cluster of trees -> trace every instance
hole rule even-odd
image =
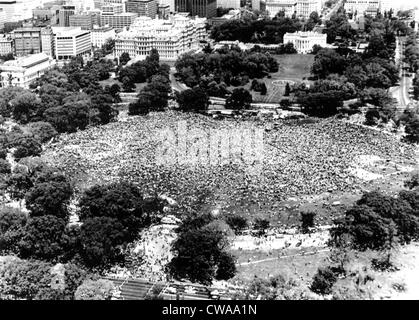
[[[129,104],[129,114],[132,115],[146,114],[152,111],[162,111],[166,109],[168,105],[169,95],[171,91],[170,76],[170,67],[165,64],[159,65],[159,57],[157,52],[154,48],[150,55],[146,60],[147,61],[154,66],[153,73],[149,79],[146,86],[142,88],[138,95],[138,99],[136,102]]]
[[[332,116],[342,109],[344,100],[357,98],[359,102],[352,105],[355,112],[368,103],[372,105],[367,117],[366,124],[376,124],[380,118],[384,123],[395,117],[395,101],[388,92],[388,88],[395,85],[399,79],[397,68],[392,60],[394,56],[394,34],[391,38],[373,28],[371,32],[369,45],[363,54],[356,53],[345,46],[335,49],[322,48],[317,52],[311,71],[317,81],[309,88],[303,85],[293,88],[298,101],[304,112],[314,116]]]
[[[73,196],[73,186],[63,174],[38,162],[26,165],[21,164],[5,180],[6,189],[12,198],[18,200],[25,200],[26,207],[29,211],[29,216],[17,209],[5,207],[0,210],[1,223],[0,228],[0,253],[5,254],[15,254],[22,258],[65,263],[71,261],[89,268],[105,268],[115,263],[124,261],[124,246],[138,237],[139,230],[149,224],[153,213],[163,208],[147,205],[150,200],[144,200],[138,188],[130,183],[122,182],[101,186],[95,186],[85,191],[80,197],[78,214],[81,224],[70,224],[69,203]]]
[[[2,295],[2,299],[7,299],[8,295],[14,299],[37,300],[72,300],[76,298],[75,294],[85,279],[92,278],[92,275],[75,264],[69,263],[55,266],[51,263],[37,260],[24,260],[11,256],[4,256],[0,261],[0,291]]]
[[[335,42],[336,38],[339,37],[343,39],[352,40],[356,37],[356,30],[353,29],[348,21],[347,16],[342,6],[338,11],[334,13],[326,23],[326,27],[323,32],[327,34],[327,43],[331,43]]]
[[[418,190],[406,190],[400,192],[396,198],[383,195],[378,192],[370,192],[363,195],[361,199],[357,201],[355,205],[345,213],[345,217],[336,221],[336,225],[331,229],[331,244],[337,246],[343,245],[342,240],[345,236],[345,243],[355,249],[360,250],[372,249],[377,250],[390,249],[389,246],[398,243],[404,244],[418,239],[419,235],[419,194]]]
[[[120,101],[119,94],[120,89],[117,85],[102,87],[99,81],[109,78],[109,73],[113,66],[112,61],[103,59],[99,60],[94,60],[84,64],[82,59],[76,58],[61,68],[57,68],[48,72],[31,84],[31,91],[17,87],[4,88],[0,90],[1,101],[0,106],[0,112],[3,117],[11,117],[19,123],[24,124],[35,122],[49,122],[57,132],[73,132],[84,129],[89,125],[105,124],[114,120],[117,115],[117,110],[112,107],[113,103]]]
[[[143,83],[150,80],[152,76],[158,74],[160,68],[168,69],[166,65],[160,66],[159,61],[159,55],[157,49],[152,49],[149,54],[144,61],[139,61],[127,66],[119,68],[118,78],[121,83],[122,81],[122,86],[125,92],[133,92],[135,89],[135,83]],[[123,66],[130,60],[129,53],[123,53],[120,58],[120,64]]]
[[[235,41],[237,40],[246,43],[262,43],[267,44],[282,43],[284,34],[288,32],[292,33],[301,30],[303,25],[295,16],[290,18],[285,16],[283,12],[279,12],[277,16],[272,19],[268,18],[260,19],[250,19],[234,20],[228,21],[218,26],[213,27],[211,31],[211,37],[216,41],[221,41],[228,40]],[[313,18],[310,22],[309,27],[314,22]]]
[[[175,66],[177,71],[177,75],[188,87],[193,87],[200,84],[202,78],[207,83],[214,81],[219,84],[224,82],[228,87],[229,85],[236,86],[245,85],[250,79],[257,78],[262,78],[270,73],[278,71],[278,64],[275,58],[268,53],[246,51],[242,51],[238,46],[232,46],[229,48],[226,46],[212,52],[194,54],[187,54],[183,55],[177,60]]]
[[[232,278],[236,272],[235,259],[227,250],[229,245],[227,237],[233,233],[230,228],[224,221],[216,219],[210,214],[205,213],[199,216],[186,218],[177,230],[178,236],[172,245],[172,249],[174,256],[167,266],[167,272],[176,279],[187,279],[193,282],[198,282],[206,285],[211,284],[214,278],[218,280],[226,280]]]

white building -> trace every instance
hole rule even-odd
[[[345,9],[347,13],[352,13],[358,15],[364,15],[364,13],[368,14],[372,16],[375,16],[378,10],[381,10],[381,0],[348,0],[345,2],[344,9]]]
[[[310,53],[314,45],[318,45],[322,47],[327,47],[327,43],[326,41],[327,35],[310,31],[311,32],[305,32],[299,31],[292,33],[286,33],[284,36],[284,44],[289,43],[293,43],[294,47],[298,53]]]
[[[321,10],[321,0],[297,0],[296,7],[296,15],[297,17],[301,17],[307,20],[312,12],[317,12],[320,16]]]
[[[235,9],[239,9],[240,7],[240,0],[217,0],[217,7],[220,7],[228,9],[230,8]]]
[[[91,38],[92,46],[95,47],[100,48],[105,44],[107,40],[111,39],[115,39],[116,35],[115,29],[112,28],[108,26],[103,26],[105,27],[94,27],[91,31]]]
[[[171,61],[175,61],[180,55],[190,51],[194,51],[198,49],[200,40],[205,40],[207,34],[205,28],[206,18],[198,18],[192,19],[179,14],[170,16],[168,20],[156,19],[152,19],[148,17],[138,17],[134,23],[129,29],[117,34],[115,45],[115,56],[120,57],[122,53],[127,52],[133,58],[144,59],[153,48],[157,49],[162,60]]]
[[[13,40],[8,36],[2,34],[0,38],[0,55],[4,56],[5,55],[12,53],[13,53]]]
[[[77,56],[83,56],[90,55],[92,50],[91,36],[89,30],[83,30],[79,27],[52,27],[55,37],[55,56],[57,60],[67,60]]]
[[[276,16],[279,12],[283,11],[285,14],[285,16],[290,17],[295,13],[297,4],[297,0],[267,0],[266,3],[266,9],[269,13],[270,17],[272,17]]]
[[[11,60],[6,62],[0,66],[0,86],[3,87],[13,86],[17,86],[25,88],[29,88],[29,84],[34,80],[38,78],[43,75],[46,71],[52,68],[55,64],[55,60],[43,53],[39,53],[37,54],[31,55],[24,57],[19,58],[16,60]]]
[[[160,5],[169,5],[170,9],[170,12],[175,12],[175,0],[159,0],[158,3]]]

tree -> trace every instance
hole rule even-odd
[[[290,94],[290,86],[288,82],[287,82],[285,87],[285,91],[284,96],[289,96]]]
[[[228,109],[240,110],[249,108],[251,103],[252,103],[252,95],[247,90],[243,88],[238,88],[240,89],[234,89],[230,97],[227,98],[225,107]]]
[[[36,183],[34,187],[29,190],[25,197],[26,205],[31,212],[31,216],[37,216],[52,215],[64,219],[66,222],[69,217],[69,213],[67,207],[73,194],[73,190],[69,182],[65,181],[49,181],[42,183]]]
[[[18,96],[23,95],[21,94],[29,93],[29,90],[24,89],[20,87],[11,86],[11,87],[4,88],[0,89],[0,115],[4,117],[12,117],[13,107],[10,103],[10,102]]]
[[[417,172],[413,174],[409,180],[405,181],[404,186],[410,189],[414,189],[418,187],[419,185],[419,172]]]
[[[134,92],[136,87],[132,80],[127,76],[126,76],[122,78],[122,86],[124,91],[127,92]]]
[[[330,267],[325,267],[327,268],[319,268],[317,272],[313,278],[313,281],[310,288],[313,292],[324,295],[326,294],[330,294],[332,292],[332,288],[335,283],[336,283],[337,279],[336,275],[334,273]]]
[[[84,130],[89,123],[89,103],[86,101],[78,101],[76,102],[68,102],[61,106],[50,108],[45,111],[44,115],[46,120],[52,124],[58,132],[75,132],[78,130]]]
[[[27,136],[21,136],[21,137],[17,139],[13,142],[13,146],[17,147],[13,154],[16,159],[20,159],[25,157],[34,156],[38,156],[42,152],[42,148],[40,143],[35,139],[31,137]]]
[[[405,131],[406,135],[405,138],[408,142],[415,143],[419,143],[419,116],[415,116],[414,118],[409,120],[406,125],[405,127]]]
[[[268,229],[270,224],[269,220],[261,218],[256,218],[254,222],[254,227],[257,231],[258,229],[258,235],[261,236],[265,234],[267,229]]]
[[[64,220],[52,215],[47,215],[43,216],[30,218],[24,228],[24,235],[18,244],[21,258],[32,258],[50,261],[57,260],[63,253],[63,236],[66,224]]]
[[[262,95],[266,95],[267,91],[267,88],[265,83],[262,83],[260,93]]]
[[[13,109],[12,113],[14,119],[24,124],[33,121],[38,121],[42,119],[43,108],[40,100],[35,94],[31,93],[24,93],[17,96],[9,102]]]
[[[115,289],[114,285],[111,281],[102,279],[96,280],[90,280],[90,279],[83,282],[77,289],[75,293],[75,300],[110,300]]]
[[[92,268],[105,268],[110,266],[116,262],[124,260],[120,246],[128,242],[133,240],[132,237],[126,227],[120,222],[117,219],[103,216],[101,217],[97,217],[85,219],[81,227],[79,239],[82,246],[80,254],[85,265]]]
[[[346,67],[347,62],[346,62],[345,58],[332,49],[328,49],[324,48],[326,49],[322,49],[316,54],[314,62],[312,66],[312,70],[312,74],[322,79],[326,78],[330,74],[334,73],[338,74],[342,74]]]
[[[131,240],[137,236],[139,229],[147,223],[150,219],[143,212],[143,205],[144,203],[142,194],[136,185],[126,182],[120,182],[102,186],[98,185],[86,190],[79,201],[80,210],[79,215],[80,219],[84,221],[90,218],[101,217],[106,217],[116,219],[123,224],[128,233],[128,236]]]
[[[225,218],[226,223],[233,229],[236,234],[238,234],[244,230],[248,225],[247,220],[246,218],[240,215],[234,214],[230,215]]]
[[[207,109],[209,102],[208,96],[207,96],[206,92],[199,87],[196,87],[192,89],[188,89],[176,94],[176,99],[178,103],[181,110],[186,112],[191,111],[202,111]]]
[[[0,174],[7,174],[11,173],[11,166],[9,162],[9,161],[2,159],[0,159]]]
[[[317,11],[313,11],[309,16],[309,18],[306,23],[305,26],[306,30],[310,31],[313,30],[316,25],[321,23],[321,20]]]
[[[187,279],[193,282],[198,282],[206,285],[211,284],[214,277],[219,277],[219,279],[224,279],[232,277],[235,271],[234,260],[224,251],[227,244],[225,240],[225,236],[220,231],[204,229],[193,229],[180,234],[173,244],[172,249],[174,256],[167,266],[168,272],[177,279]]]
[[[25,195],[33,185],[31,178],[29,173],[23,172],[25,173],[13,173],[6,181],[6,189],[7,191],[10,195],[12,199],[19,200],[24,199]]]
[[[29,133],[37,140],[43,143],[58,135],[57,131],[54,128],[50,123],[42,121],[37,121],[39,122],[33,122],[29,123],[27,128],[28,128]]]
[[[50,272],[51,264],[39,261],[28,261],[15,258],[13,259],[8,259],[0,268],[0,277],[2,280],[0,283],[0,291],[4,295],[10,295],[17,299],[21,299],[32,300],[37,299],[40,292],[48,290],[51,287],[52,277]]]
[[[0,210],[0,254],[4,255],[11,253],[18,253],[17,246],[19,241],[23,235],[23,229],[26,224],[27,220],[26,215],[22,212],[20,210],[8,207],[2,207]]]
[[[301,212],[300,214],[301,228],[303,233],[308,233],[310,232],[310,228],[313,228],[314,226],[314,219],[316,215],[316,213],[314,212]]]
[[[123,52],[120,57],[119,60],[121,65],[126,65],[131,59],[130,55],[126,52]]]

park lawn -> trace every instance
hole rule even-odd
[[[242,265],[243,266],[237,265],[237,275],[232,279],[234,280],[246,282],[252,281],[256,277],[267,279],[270,277],[275,276],[280,274],[284,276],[296,279],[300,279],[304,283],[309,284],[313,277],[319,267],[326,266],[328,263],[326,259],[330,253],[323,251],[315,254],[297,255],[290,257],[284,257],[270,261],[266,261],[254,264]],[[261,256],[260,260],[269,258],[262,255],[256,251],[254,251],[252,256]],[[277,254],[277,253],[271,256],[273,259]]]
[[[277,60],[279,65],[279,69],[276,73],[271,73],[270,77],[266,77],[262,79],[258,79],[258,81],[263,81],[267,87],[267,95],[262,95],[258,92],[250,91],[251,84],[252,79],[245,86],[235,87],[231,86],[227,88],[231,91],[237,88],[244,88],[252,93],[253,102],[270,103],[279,103],[282,98],[285,91],[285,85],[277,86],[273,85],[272,82],[276,80],[281,80],[300,81],[304,80],[310,76],[310,72],[314,59],[314,55],[308,54],[285,54],[281,55],[273,55]]]

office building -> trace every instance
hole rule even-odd
[[[104,27],[96,27],[91,30],[91,38],[92,46],[97,48],[101,48],[106,42],[107,40],[111,39],[115,39],[116,35],[115,29],[114,29],[110,27],[106,26]]]
[[[101,14],[101,26],[103,26],[107,25],[118,30],[121,30],[125,28],[130,26],[135,20],[137,18],[137,14],[136,13],[132,13],[126,12],[128,13],[122,13],[113,15]]]
[[[73,57],[90,55],[92,50],[91,38],[90,31],[86,30],[83,30],[79,27],[52,27],[55,37],[55,55],[56,59],[60,61],[65,60],[71,59]]]
[[[180,12],[187,12],[191,14],[191,16],[197,16],[202,17],[211,18],[216,16],[217,0],[175,0],[175,11]]]
[[[346,13],[351,13],[355,15],[356,16],[367,14],[372,16],[375,17],[377,13],[381,8],[381,1],[379,0],[347,0],[344,5],[344,9],[348,12]]]
[[[297,0],[296,5],[296,16],[300,18],[308,19],[310,15],[313,12],[317,12],[320,16],[321,10],[321,0]]]
[[[296,11],[297,4],[297,0],[267,0],[266,3],[266,11],[268,11],[270,17],[275,17],[279,12],[283,11],[286,17],[291,17]]]
[[[115,42],[115,56],[120,57],[122,53],[127,52],[132,57],[138,59],[144,59],[149,53],[154,48],[158,50],[161,60],[174,61],[182,54],[192,51],[196,51],[199,47],[199,40],[206,40],[207,33],[205,28],[206,18],[198,18],[192,19],[178,14],[170,16],[167,20],[157,19],[152,19],[148,17],[138,17],[130,29],[117,34]]]
[[[15,60],[6,61],[4,64],[0,65],[0,87],[18,86],[24,88],[29,88],[29,84],[36,79],[40,77],[47,71],[52,68],[55,64],[55,60],[43,53],[39,53],[28,56],[19,58]]]
[[[41,52],[41,27],[23,27],[15,29],[11,34],[14,40],[14,54],[17,56],[24,56],[30,54],[36,54]]]
[[[59,11],[59,26],[62,27],[68,27],[70,26],[69,21],[69,17],[75,14],[75,10],[76,10],[75,6],[70,6],[63,6]]]
[[[133,12],[138,14],[138,16],[147,16],[151,18],[155,18],[157,14],[157,1],[155,0],[128,0],[126,5],[127,7],[127,12]]]
[[[3,56],[7,55],[11,53],[13,54],[13,41],[11,37],[3,34],[1,35],[0,36],[0,55]]]
[[[49,26],[41,29],[41,52],[53,58],[55,57],[55,37],[52,28]]]
[[[217,0],[217,7],[221,7],[227,9],[239,9],[240,7],[240,0]],[[253,5],[253,2],[252,3]],[[253,7],[252,8],[253,10]]]
[[[307,32],[300,31],[292,33],[285,33],[283,42],[284,44],[289,43],[293,43],[294,47],[298,53],[303,53],[303,54],[311,52],[314,45],[318,45],[322,47],[327,47],[327,40],[326,42],[327,34],[317,33],[311,31]]]
[[[170,5],[166,4],[159,4],[158,7],[158,18],[161,19],[167,19],[169,17],[170,13]]]
[[[99,25],[100,23],[100,14],[92,13],[88,13],[86,14],[76,14],[69,17],[69,26],[72,27],[81,27],[82,30],[92,30],[94,25]]]

